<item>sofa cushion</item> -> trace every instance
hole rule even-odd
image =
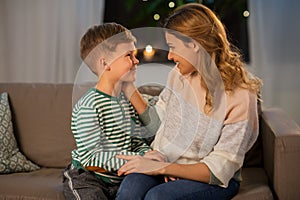
[[[242,171],[242,175],[243,179],[241,183],[239,192],[238,193],[233,199],[234,200],[249,200],[258,199],[269,200],[273,200],[274,198],[268,183],[268,179],[266,174],[263,168],[255,167],[251,167],[247,168],[243,168]]]
[[[35,170],[39,169],[39,167],[26,158],[19,150],[17,143],[14,136],[12,123],[11,120],[11,113],[8,98],[8,94],[3,92],[0,96],[0,174],[3,173],[26,172]]]
[[[57,199],[57,200],[61,199],[65,199],[63,194],[62,173],[62,169],[55,169],[43,168],[36,171],[24,173],[18,173],[1,175],[0,182],[0,199],[28,199],[32,200],[43,199]]]
[[[69,84],[17,83],[0,83],[0,92],[5,90],[9,94],[13,119],[14,130],[16,139],[19,145],[20,150],[32,161],[42,167],[58,167],[62,168],[67,166],[71,160],[71,152],[75,147],[75,142],[71,130],[72,94],[73,84]]]

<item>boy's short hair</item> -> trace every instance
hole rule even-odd
[[[94,62],[100,57],[100,53],[104,54],[106,53],[115,51],[117,45],[121,43],[125,43],[136,42],[135,38],[128,29],[121,25],[116,23],[105,23],[101,25],[95,25],[89,28],[86,32],[82,37],[80,43],[80,55],[83,61],[87,64],[90,69],[94,72]],[[116,35],[116,37],[111,37]]]

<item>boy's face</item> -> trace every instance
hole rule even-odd
[[[117,45],[116,50],[116,51],[112,53],[110,57],[113,59],[111,59],[110,70],[110,74],[114,77],[112,78],[116,81],[128,82],[135,81],[136,77],[136,66],[139,62],[135,56],[134,54],[135,46],[133,42],[129,43],[121,43]]]

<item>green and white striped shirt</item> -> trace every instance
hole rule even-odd
[[[72,131],[78,148],[72,151],[72,160],[79,162],[83,166],[94,166],[103,168],[108,172],[113,172],[118,170],[126,161],[114,157],[118,154],[134,155],[138,154],[142,154],[151,148],[144,142],[140,136],[140,122],[137,114],[133,107],[122,92],[119,97],[114,97],[106,94],[92,87],[77,103],[73,109],[72,118]]]

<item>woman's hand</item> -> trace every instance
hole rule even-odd
[[[177,178],[169,176],[165,176],[164,179],[165,182],[174,181],[180,179],[178,178]]]
[[[162,162],[166,162],[167,160],[165,156],[163,154],[156,150],[152,150],[154,151],[150,151],[146,152],[144,156],[142,157],[147,158],[153,160]]]
[[[117,155],[117,158],[127,160],[128,162],[121,167],[118,171],[118,175],[120,176],[123,175],[127,175],[131,173],[141,173],[149,175],[158,175],[163,174],[164,168],[170,163],[156,161],[145,157],[133,155],[132,156],[128,155]]]

